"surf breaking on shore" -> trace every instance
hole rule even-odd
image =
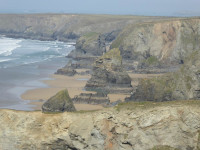
[[[4,108],[20,110],[34,110],[32,104],[31,106],[29,101],[25,101],[21,99],[21,95],[27,90],[38,88],[46,87],[48,86],[39,81],[44,80],[49,78],[49,75],[54,73],[58,68],[64,66],[68,60],[64,57],[74,48],[73,43],[66,43],[58,41],[44,41],[21,39],[17,39],[9,38],[2,36],[0,38],[0,87],[1,100],[0,101],[0,108]]]

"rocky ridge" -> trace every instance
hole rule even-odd
[[[180,19],[168,21],[160,21],[148,23],[144,23],[129,25],[121,32],[111,46],[113,48],[119,48],[124,61],[123,61],[126,68],[138,71],[146,69],[147,71],[155,69],[159,70],[161,68],[168,68],[168,70],[172,66],[184,63],[183,60],[188,56],[189,56],[192,51],[199,50],[200,46],[200,18],[190,18],[188,19]]]
[[[162,149],[171,150],[175,149],[178,150],[198,150],[200,146],[199,136],[200,124],[200,105],[199,101],[176,101],[178,102],[150,103],[132,103],[122,104],[116,107],[93,112],[84,112],[70,113],[68,112],[56,114],[44,114],[40,112],[26,112],[10,110],[0,110],[0,149],[18,150],[25,149],[29,150],[40,149],[49,149],[88,150],[103,150],[101,149],[110,150],[164,150]]]

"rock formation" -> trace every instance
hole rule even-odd
[[[151,70],[152,69],[169,68],[175,65],[182,64],[184,59],[189,56],[191,52],[200,49],[200,18],[190,18],[188,19],[180,19],[168,21],[160,21],[148,23],[141,23],[137,25],[133,24],[126,27],[118,36],[111,46],[113,48],[119,48],[122,56],[124,65],[128,68],[134,69],[135,71],[139,71],[143,69]]]
[[[97,94],[89,93],[82,93],[79,95],[74,97],[73,100],[74,103],[88,104],[99,105],[97,104],[102,104],[106,105],[110,104],[110,101],[108,97],[102,93],[95,93]]]
[[[178,72],[172,73],[159,77],[151,79],[143,79],[140,81],[135,93],[129,98],[126,100],[143,101],[161,101],[182,100],[187,100],[191,99],[194,100],[200,99],[200,51],[195,51],[188,57],[184,60],[185,64],[180,68]]]
[[[76,50],[71,52],[68,57],[72,56],[71,57],[79,60],[82,56],[83,58],[87,57],[94,56],[100,56],[104,54],[106,50],[105,43],[105,39],[99,34],[94,32],[90,32],[82,36],[77,40],[76,45]]]
[[[116,48],[111,50],[106,53],[101,57],[97,59],[94,65],[91,79],[87,82],[86,87],[87,90],[103,91],[110,92],[116,91],[120,89],[126,91],[126,90],[130,92],[131,86],[131,80],[129,76],[123,69],[122,64],[122,60],[119,49]]]
[[[76,70],[73,69],[67,66],[66,66],[62,68],[57,70],[56,74],[58,74],[70,76],[75,76],[73,75],[77,74]]]
[[[0,110],[0,149],[5,150],[23,150],[21,149],[32,150],[39,149],[43,150],[47,149],[72,150],[150,150],[171,150],[175,149],[182,150],[198,150],[200,147],[200,101],[179,101],[177,102],[149,103],[151,102],[143,103],[133,103],[121,104],[115,108],[111,108],[98,111],[88,112],[78,112],[74,113],[68,112],[56,114],[46,114],[39,112],[28,112],[9,110]]]
[[[54,96],[52,97],[48,100],[42,105],[42,111],[45,112],[62,112],[66,111],[71,112],[76,110],[70,97],[69,96],[68,91],[66,90],[64,90],[59,92]]]

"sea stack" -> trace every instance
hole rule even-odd
[[[57,94],[49,99],[43,104],[42,109],[43,112],[66,112],[64,111],[71,112],[76,111],[76,110],[72,101],[69,95],[67,90],[64,90],[57,93]]]
[[[130,90],[131,86],[131,79],[128,74],[128,73],[123,70],[122,63],[122,58],[120,54],[120,50],[118,48],[114,48],[106,53],[101,57],[97,59],[94,65],[93,70],[92,76],[88,82],[87,81],[86,88],[87,90],[102,91],[100,90],[112,92],[120,90],[122,90],[126,91],[125,89],[129,88]]]

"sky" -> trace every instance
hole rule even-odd
[[[0,13],[68,13],[101,14],[110,14],[143,15],[148,15],[152,16],[156,15],[163,16],[200,16],[200,0],[0,0]]]

